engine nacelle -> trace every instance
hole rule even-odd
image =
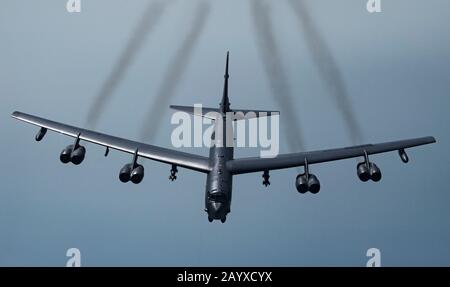
[[[319,192],[320,190],[320,181],[318,179],[314,174],[310,174],[308,180],[308,189],[311,193],[315,194]]]
[[[75,149],[72,151],[71,156],[71,162],[76,165],[77,165],[81,164],[85,157],[86,151],[85,147],[80,145]]]
[[[296,178],[296,188],[299,193],[306,193],[308,190],[308,181],[305,174],[299,174]]]
[[[132,171],[130,176],[130,180],[135,184],[139,184],[142,180],[144,177],[144,168],[143,166],[138,164]]]
[[[130,180],[132,168],[132,164],[127,164],[123,166],[119,173],[119,178],[121,182],[126,183]]]
[[[366,182],[371,178],[370,174],[369,169],[366,164],[365,162],[359,162],[357,166],[357,174],[360,180],[364,182]]]
[[[376,164],[372,163],[370,163],[369,174],[370,172],[370,177],[372,181],[377,182],[381,180],[382,174],[381,176],[381,171]]]
[[[63,149],[60,155],[60,161],[65,164],[69,163],[71,160],[71,155],[73,147],[73,145],[70,145]]]
[[[125,183],[131,180],[134,184],[139,184],[142,180],[144,177],[144,167],[141,165],[137,163],[138,155],[138,150],[136,149],[134,153],[132,163],[124,165],[122,169],[121,169],[119,173],[119,177],[120,181]]]
[[[305,193],[309,191],[314,194],[318,193],[320,190],[320,182],[317,177],[313,174],[308,174],[308,176],[305,174],[299,174],[296,178],[296,188],[299,193]]]

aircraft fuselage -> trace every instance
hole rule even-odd
[[[205,195],[205,210],[208,214],[209,222],[215,219],[219,219],[224,223],[226,219],[226,216],[230,211],[232,195],[232,174],[227,168],[226,163],[233,158],[234,150],[233,146],[228,147],[226,144],[227,140],[227,134],[232,135],[232,124],[224,118],[223,123],[222,137],[221,138],[213,134],[213,139],[216,143],[211,146],[209,155],[211,171],[207,175]],[[224,112],[221,116],[225,117]]]

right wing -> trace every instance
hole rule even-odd
[[[259,158],[259,157],[235,159],[227,162],[227,166],[232,174],[239,174],[288,168],[301,166],[305,166],[305,163],[310,164],[320,163],[365,156],[366,155],[376,154],[398,150],[405,156],[406,156],[403,149],[437,142],[434,137],[424,137],[420,138],[374,144],[371,144],[341,148],[307,152],[294,153],[281,155],[273,158]],[[401,159],[407,162],[407,157]]]
[[[75,138],[92,143],[131,154],[135,154],[137,150],[137,156],[161,162],[178,166],[205,173],[210,172],[209,162],[208,158],[201,156],[169,149],[125,139],[105,134],[60,123],[28,114],[14,111],[11,116],[19,120],[36,125],[44,129],[44,135],[47,129]]]

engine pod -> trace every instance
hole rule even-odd
[[[308,190],[308,181],[305,174],[299,174],[296,178],[296,188],[299,193],[306,193]]]
[[[60,161],[65,164],[69,163],[71,159],[71,155],[73,147],[73,145],[70,145],[63,149],[60,155]]]
[[[141,165],[137,165],[132,171],[130,176],[130,180],[135,184],[139,184],[142,180],[144,176],[144,167]]]
[[[132,164],[125,164],[121,169],[119,173],[119,178],[121,182],[125,183],[129,181],[132,169]]]
[[[315,194],[319,192],[320,190],[320,182],[316,176],[312,174],[310,174],[308,180],[308,189],[311,193]]]
[[[366,182],[370,179],[370,175],[369,170],[365,162],[359,162],[357,166],[357,173],[358,177],[361,181]]]
[[[381,176],[381,171],[376,164],[372,163],[371,162],[369,171],[370,173],[370,177],[372,181],[377,182],[381,180],[382,174]]]
[[[86,149],[85,150],[84,146],[79,146],[74,150],[72,151],[71,156],[71,162],[76,165],[77,165],[81,164],[85,157]]]

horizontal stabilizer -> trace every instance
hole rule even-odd
[[[278,111],[255,110],[254,110],[232,110],[233,113],[236,120],[250,119],[255,118],[280,115],[280,112]]]
[[[185,112],[195,116],[199,116],[215,120],[216,119],[216,115],[219,114],[219,109],[215,108],[202,107],[184,106],[170,105],[170,108],[179,111]]]
[[[170,108],[179,111],[185,112],[195,116],[199,116],[215,120],[217,115],[220,114],[220,110],[216,108],[201,107],[185,106],[171,105]],[[226,113],[228,114],[232,114],[235,120],[251,119],[254,118],[269,116],[279,115],[281,112],[277,111],[253,110],[233,110]]]

